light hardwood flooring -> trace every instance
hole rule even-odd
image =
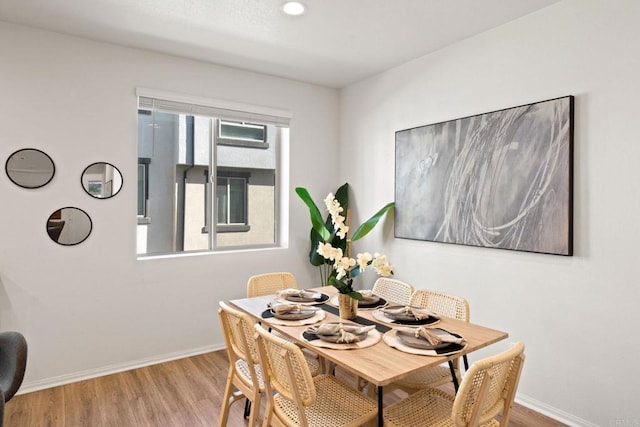
[[[184,427],[214,426],[218,424],[228,365],[225,350],[205,354],[39,391],[15,396],[6,406],[4,427]],[[515,427],[554,427],[562,424],[516,404],[513,411],[510,426]],[[244,404],[240,401],[232,406],[228,427],[245,427],[247,422],[243,417]],[[355,384],[354,378],[339,370],[335,374],[348,382]],[[396,392],[385,394],[385,403],[403,397]]]

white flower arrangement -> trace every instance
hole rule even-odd
[[[371,254],[367,252],[362,253],[358,253],[356,259],[349,257],[348,254],[344,254],[342,249],[332,246],[329,238],[329,242],[325,241],[319,241],[316,252],[324,258],[332,262],[336,274],[329,277],[329,284],[337,287],[340,292],[348,294],[357,299],[363,298],[360,293],[353,290],[352,285],[352,280],[364,271],[370,265],[380,276],[389,276],[393,274],[393,267],[384,255],[377,253]],[[345,224],[346,218],[342,215],[343,209],[332,193],[330,193],[324,200],[326,207],[330,214],[332,223],[334,227],[334,232],[340,239],[344,239],[348,236],[349,227]],[[359,234],[355,233],[360,237],[365,234]],[[367,230],[371,230],[372,226]]]

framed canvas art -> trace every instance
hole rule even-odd
[[[395,237],[438,242],[570,256],[573,252],[572,233],[573,175],[573,124],[574,96],[566,96],[549,100],[399,131],[395,136]]]

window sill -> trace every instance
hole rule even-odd
[[[242,224],[236,224],[232,225],[218,225],[216,228],[217,233],[221,233],[242,232],[246,232],[250,231],[250,225]],[[209,228],[210,227],[206,226],[201,229],[201,233],[205,234],[209,232]]]
[[[140,225],[147,225],[151,223],[151,218],[149,217],[143,217],[139,216],[138,218],[137,216],[137,224]]]
[[[238,140],[223,138],[218,138],[218,145],[230,146],[247,147],[252,148],[269,149],[269,143],[265,142],[258,141],[244,140]]]

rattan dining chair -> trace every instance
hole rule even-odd
[[[247,284],[247,297],[251,297],[274,294],[278,291],[291,288],[297,289],[297,282],[294,275],[288,272],[274,272],[255,275],[249,278]]]
[[[390,427],[413,427],[418,425],[433,426],[507,426],[525,357],[523,343],[516,343],[512,348],[504,352],[476,362],[471,366],[465,375],[458,393],[454,396],[436,388],[428,388],[421,390],[398,402],[390,405],[384,409],[384,425]],[[501,413],[500,423],[494,418]]]
[[[372,294],[382,297],[390,303],[404,305],[408,305],[412,294],[413,294],[414,290],[413,286],[405,282],[398,280],[385,277],[380,277],[375,282],[372,289]]]
[[[259,418],[261,394],[265,392],[264,380],[259,361],[258,351],[255,341],[255,334],[254,323],[250,316],[233,308],[221,301],[219,305],[219,315],[225,340],[229,362],[229,370],[224,394],[222,411],[219,426],[226,426],[231,405],[246,396],[247,402],[245,409],[245,417],[249,417],[249,426],[253,427]],[[314,375],[319,373],[319,366],[316,361],[305,359],[308,364],[308,368]]]
[[[251,297],[267,295],[274,295],[278,291],[286,289],[297,289],[297,282],[295,276],[289,272],[271,272],[252,276],[248,279],[247,286],[247,297]],[[310,350],[305,350],[305,353],[316,359],[316,361],[323,371],[327,370],[326,362]],[[285,337],[276,331],[271,332],[283,338]]]
[[[415,290],[411,297],[409,305],[425,308],[444,316],[469,322],[469,305],[465,298],[436,291],[426,290]]]
[[[359,426],[375,419],[377,415],[377,405],[376,401],[353,389],[332,375],[324,374],[312,377],[302,352],[299,347],[270,333],[260,325],[255,325],[261,365],[266,378],[267,404],[264,422],[264,426],[316,426],[320,427],[339,426]]]
[[[219,423],[220,427],[226,426],[231,405],[245,396],[249,404],[245,408],[245,417],[249,415],[249,425],[253,427],[258,419],[258,413],[260,409],[261,394],[265,391],[262,372],[258,363],[258,351],[253,336],[255,332],[253,322],[249,316],[232,308],[222,301],[219,304],[219,314],[229,361],[229,370],[224,394],[222,410]],[[246,413],[248,409],[250,414]]]
[[[438,314],[439,315],[469,322],[469,316],[470,312],[467,300],[461,297],[435,291],[425,290],[416,290],[412,295],[409,304],[411,306],[425,308]],[[457,390],[461,379],[461,375],[459,365],[459,359],[455,359],[449,362],[448,367],[443,365],[430,368],[421,369],[415,373],[396,382],[393,385],[406,391],[410,392],[427,387],[435,387],[453,381],[456,390]],[[463,356],[465,364],[465,368],[469,368],[466,356]]]

